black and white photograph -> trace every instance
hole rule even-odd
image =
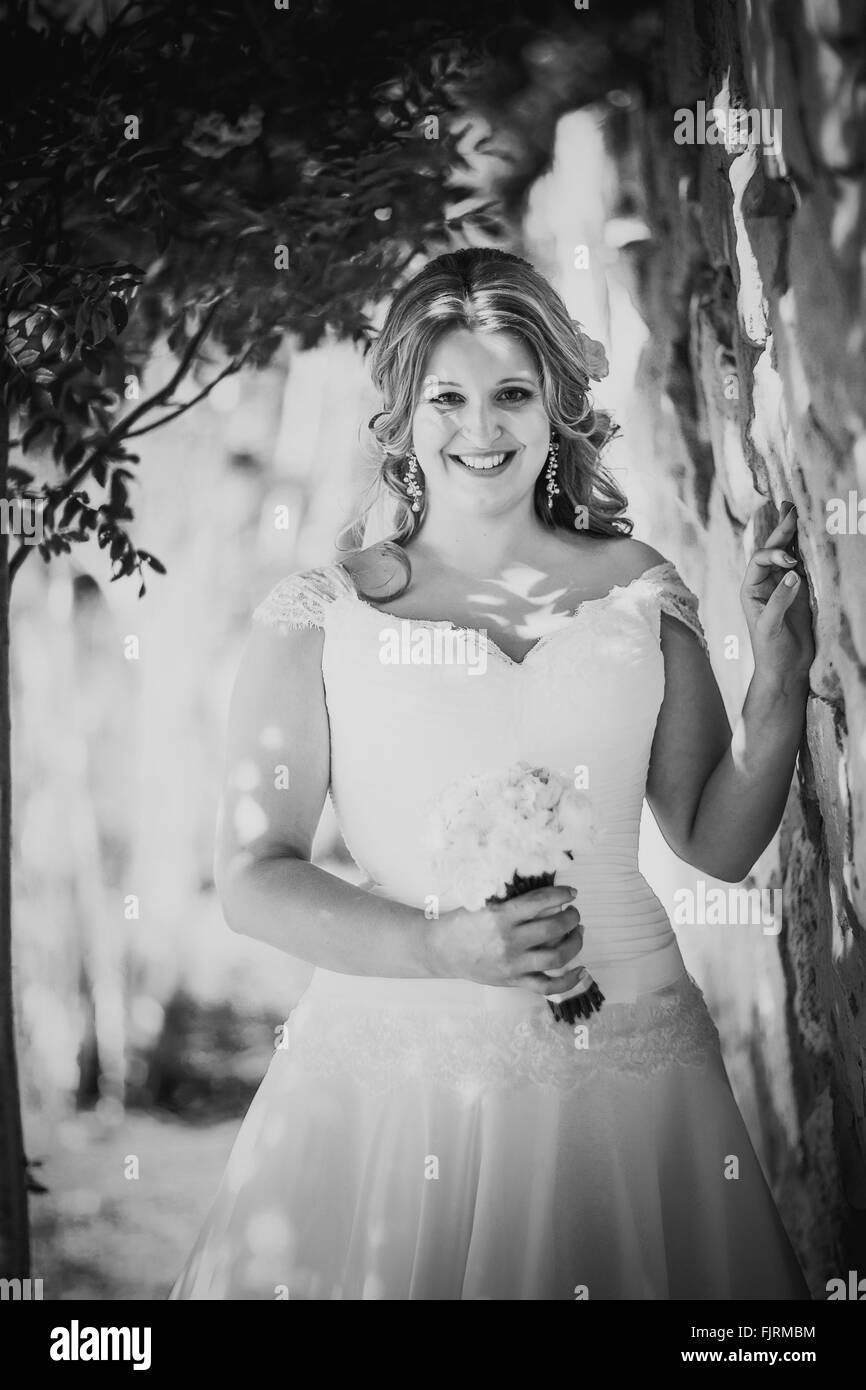
[[[866,0],[213,0],[8,0],[0,35],[0,1302],[75,1304],[31,1334],[32,1366],[114,1360],[158,1374],[159,1327],[183,1327],[180,1302],[569,1301],[588,1372],[602,1328],[646,1327],[593,1304],[671,1305],[669,1362],[823,1362],[814,1304],[866,1300]]]

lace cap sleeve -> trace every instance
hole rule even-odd
[[[650,570],[647,577],[655,594],[658,599],[661,611],[679,620],[696,636],[705,654],[709,657],[709,649],[699,615],[697,597],[686,585],[672,562],[666,561]]]
[[[328,607],[337,598],[344,594],[354,592],[351,581],[339,565],[332,565],[290,575],[279,581],[251,615],[254,625],[276,629],[284,635],[292,630],[315,627],[323,628]]]

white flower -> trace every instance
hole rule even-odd
[[[463,778],[445,788],[432,803],[425,841],[440,892],[452,893],[466,908],[477,909],[490,897],[503,895],[515,876],[530,877],[567,870],[575,853],[584,853],[594,847],[601,833],[595,822],[590,797],[575,790],[569,778],[548,768],[534,768],[522,761],[499,773]]]
[[[595,824],[592,804],[590,798],[584,793],[580,793],[572,788],[562,799],[559,809],[559,815],[564,841],[567,846],[578,852],[586,852],[594,847],[601,833],[599,827]]]

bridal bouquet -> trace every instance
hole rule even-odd
[[[432,803],[427,843],[434,867],[446,891],[455,895],[466,909],[477,910],[491,901],[503,901],[554,883],[557,871],[567,869],[575,852],[587,852],[595,847],[604,833],[594,821],[592,804],[588,794],[577,791],[566,777],[551,770],[519,762],[497,774],[467,777],[449,786]],[[599,1009],[605,997],[585,968],[578,984],[564,999],[548,1001],[556,1020],[570,1023]]]

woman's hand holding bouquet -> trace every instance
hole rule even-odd
[[[519,762],[501,774],[463,779],[439,795],[431,809],[427,847],[440,885],[464,905],[440,918],[432,939],[434,958],[441,972],[487,984],[525,988],[548,997],[555,1018],[570,1023],[599,1009],[604,997],[585,968],[574,960],[582,947],[583,932],[571,885],[554,886],[557,871],[571,868],[574,855],[594,849],[603,833],[595,823],[590,799],[561,774]]]

